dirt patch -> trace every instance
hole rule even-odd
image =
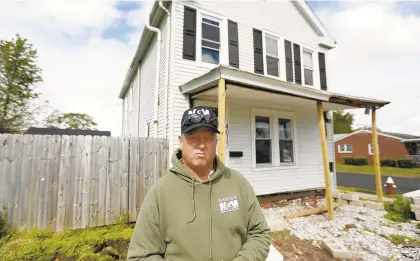
[[[321,248],[313,245],[313,241],[309,240],[302,240],[291,234],[287,229],[283,231],[273,233],[273,244],[279,251],[283,256],[285,261],[338,261],[341,259],[337,259],[330,256],[330,254]],[[349,259],[354,261],[358,261],[362,259]]]

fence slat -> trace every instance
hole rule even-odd
[[[121,171],[121,185],[120,194],[121,200],[120,204],[121,214],[126,216],[127,217],[128,217],[129,211],[128,203],[129,193],[128,187],[129,181],[129,166],[130,146],[131,146],[130,142],[130,138],[126,137],[125,136],[122,140],[122,148],[121,153],[122,151],[121,158],[122,162]]]
[[[20,172],[21,177],[19,185],[20,187],[19,191],[18,206],[18,219],[15,227],[19,229],[23,229],[27,226],[28,222],[27,218],[27,214],[29,211],[28,203],[29,205],[29,195],[31,180],[32,153],[35,148],[33,143],[34,139],[34,135],[24,135],[23,138],[22,148],[21,173]],[[1,141],[1,135],[0,138]]]
[[[3,153],[3,162],[2,160],[3,167],[1,170],[4,174],[3,173],[4,176],[2,182],[2,183],[6,185],[3,187],[2,196],[2,206],[7,208],[8,212],[11,207],[10,205],[9,207],[8,196],[9,192],[10,176],[11,165],[13,154],[13,143],[14,135],[7,135],[3,141]],[[7,215],[8,217],[9,219],[9,215]]]
[[[7,146],[7,134],[2,134],[4,135],[0,135],[0,210],[2,210],[4,205],[5,205],[6,198],[4,194],[5,193],[5,189],[7,185],[5,181],[7,174],[6,176],[6,171],[5,169],[7,165],[6,165],[5,161]]]
[[[85,136],[77,136],[77,141],[76,164],[76,171],[74,176],[75,178],[74,201],[73,206],[74,204],[73,221],[73,229],[77,229],[81,228],[82,208],[83,181],[84,178],[83,173],[83,166],[85,158]]]
[[[67,201],[69,190],[69,183],[70,173],[69,171],[70,167],[71,145],[71,136],[64,135],[61,139],[59,146],[60,146],[59,164],[58,183],[57,209],[56,227],[56,231],[61,231],[66,229],[66,217],[69,213],[66,210],[72,207],[67,205]]]
[[[48,192],[49,160],[48,155],[52,145],[52,136],[48,135],[42,136],[42,159],[38,166],[39,172],[39,189],[38,210],[38,214],[37,221],[39,229],[45,229],[47,226],[47,210]]]
[[[69,169],[67,174],[69,182],[68,186],[68,190],[66,198],[66,203],[67,207],[66,212],[67,212],[65,222],[65,228],[69,229],[73,228],[73,221],[76,215],[74,210],[75,200],[74,194],[76,190],[75,188],[77,184],[78,173],[77,172],[76,160],[78,147],[77,144],[77,136],[70,136],[70,149],[71,151],[69,157]]]
[[[145,191],[145,180],[146,166],[145,159],[146,151],[145,149],[146,145],[144,137],[139,139],[138,149],[138,153],[139,171],[137,176],[136,187],[136,212],[138,213],[142,203],[144,199]]]
[[[88,227],[90,208],[89,200],[91,191],[90,185],[91,179],[91,174],[90,169],[91,171],[90,163],[91,165],[92,142],[92,136],[84,136],[84,148],[83,152],[81,156],[83,160],[81,166],[82,187],[81,200],[81,228],[85,228]]]
[[[137,182],[139,171],[138,165],[139,167],[139,161],[137,156],[138,154],[139,138],[137,137],[132,137],[130,140],[129,163],[129,185],[128,192],[129,214],[129,221],[132,222],[136,221],[137,215],[136,201],[137,197]]]
[[[102,226],[106,224],[106,218],[108,205],[107,203],[110,198],[107,194],[108,194],[108,187],[109,178],[108,180],[109,166],[110,140],[109,137],[101,137],[100,139],[102,144],[99,151],[99,157],[98,166],[99,170],[98,177],[98,181],[99,185],[98,190],[98,195],[97,226]]]
[[[34,142],[33,140],[34,148],[32,151],[31,171],[30,180],[28,200],[27,227],[28,231],[37,228],[38,207],[39,195],[39,187],[40,171],[42,171],[42,148],[43,137],[40,135],[34,135]]]
[[[101,138],[98,136],[94,136],[92,139],[92,152],[91,156],[92,158],[90,166],[90,173],[91,175],[90,180],[89,209],[89,219],[88,226],[93,227],[97,226],[98,212],[98,198],[99,186],[98,188],[99,182],[99,176],[98,174],[100,170],[99,159],[99,152],[101,148]]]
[[[20,186],[18,185],[20,182],[20,172],[21,164],[22,148],[22,144],[21,135],[12,135],[11,144],[12,148],[11,149],[11,155],[9,155],[10,163],[10,168],[8,188],[7,202],[8,208],[8,221],[10,225],[16,223],[18,210],[18,198]]]
[[[54,231],[56,229],[57,217],[57,211],[58,189],[59,167],[60,162],[61,138],[59,135],[53,135],[51,141],[50,149],[48,151],[48,172],[49,174],[47,178],[48,181],[47,186],[48,191],[47,196],[48,194],[47,205],[47,228]]]

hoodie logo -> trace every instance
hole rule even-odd
[[[236,196],[232,196],[234,197],[228,197],[220,199],[219,200],[219,205],[221,213],[231,212],[239,209],[239,206],[238,201]]]

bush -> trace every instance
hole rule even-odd
[[[344,164],[349,165],[355,165],[359,166],[364,165],[368,165],[368,159],[365,157],[345,157],[344,160]]]
[[[381,166],[390,167],[396,167],[396,160],[390,159],[382,159],[380,160]]]
[[[387,212],[388,210],[388,212],[385,216],[385,218],[395,222],[406,222],[411,220],[414,219],[414,215],[411,211],[410,204],[412,204],[412,200],[410,198],[406,198],[401,195],[397,195],[395,200],[392,202],[384,202],[384,207]]]
[[[396,162],[398,162],[398,166],[401,168],[415,168],[416,166],[415,160],[413,159],[403,158],[405,159],[400,159]]]

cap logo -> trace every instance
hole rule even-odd
[[[210,113],[211,112],[207,109],[192,109],[194,110],[190,110],[188,113],[188,115],[194,114],[201,115],[209,115]]]

